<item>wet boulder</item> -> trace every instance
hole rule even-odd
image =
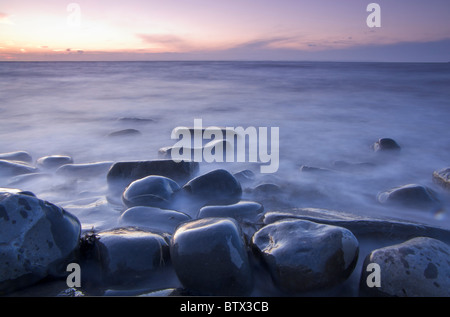
[[[440,205],[439,199],[437,198],[437,194],[429,188],[421,185],[415,184],[408,184],[388,190],[379,194],[377,198],[379,202],[386,204],[395,204],[400,205],[411,208],[421,209],[425,208],[425,209],[437,207]]]
[[[77,218],[63,209],[45,201],[39,199],[29,192],[24,192],[17,190],[0,189],[0,293],[6,293],[16,289],[28,286],[48,276],[59,277],[66,275],[66,265],[76,259],[76,254],[79,244],[81,225]]]
[[[450,247],[442,241],[425,237],[417,237],[402,243],[374,250],[366,257],[362,269],[360,284],[360,294],[367,296],[436,297],[446,297],[450,296]],[[376,284],[377,278],[374,274],[376,269],[369,267],[369,264],[375,264],[379,266],[379,284]]]
[[[176,227],[182,223],[191,220],[191,217],[181,212],[170,210],[151,207],[139,206],[127,209],[118,219],[118,224],[123,227],[126,226],[133,226],[156,232],[161,232],[171,234],[175,231]]]
[[[253,287],[253,277],[244,240],[238,224],[235,220],[228,218],[206,218],[193,221],[180,225],[172,237],[171,244],[171,259],[177,275],[184,287],[200,294],[205,295],[236,296],[244,296],[249,294]]]
[[[81,163],[77,164],[67,164],[63,165],[56,170],[55,174],[66,177],[77,178],[90,178],[102,176],[104,177],[108,172],[113,163],[114,162],[106,161],[104,162]]]
[[[4,176],[8,177],[26,174],[34,173],[38,172],[38,169],[25,163],[24,163],[17,161],[13,161],[1,160],[0,158],[0,176]]]
[[[237,203],[229,205],[209,206],[202,207],[199,212],[198,218],[217,217],[228,217],[233,218],[239,221],[248,222],[257,222],[261,215],[264,210],[263,206],[259,203],[250,201],[241,201]]]
[[[61,166],[67,164],[71,164],[73,163],[73,159],[69,156],[63,155],[50,155],[52,156],[47,156],[39,158],[36,163],[36,166],[40,169],[47,170],[51,170],[55,169],[55,170]]]
[[[394,140],[390,138],[382,138],[380,139],[372,145],[372,149],[376,152],[393,151],[399,151],[401,148],[399,144]]]
[[[1,153],[0,156],[0,160],[13,161],[21,162],[25,163],[29,163],[29,164],[33,162],[32,156],[27,152],[25,151],[14,151],[16,152]]]
[[[182,187],[183,191],[188,199],[195,201],[198,205],[224,205],[236,203],[240,201],[242,194],[242,189],[240,184],[232,174],[225,170],[221,169],[217,169],[197,177],[191,180]]]
[[[123,193],[122,198],[123,203],[128,207],[141,206],[145,206],[166,208],[170,207],[172,198],[173,196],[180,188],[176,182],[169,178],[161,176],[148,176],[133,182],[127,187]]]
[[[280,289],[288,294],[295,294],[308,291],[330,288],[342,282],[348,278],[354,269],[358,258],[359,248],[359,243],[351,231],[341,227],[319,224],[310,221],[300,220],[283,220],[268,225],[256,232],[252,239],[252,244],[256,253],[260,255],[267,267],[275,283]]]

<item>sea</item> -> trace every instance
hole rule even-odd
[[[301,208],[317,208],[340,211],[361,216],[404,220],[450,229],[450,194],[432,181],[433,172],[450,166],[450,63],[400,63],[237,61],[166,61],[160,62],[0,62],[0,153],[27,151],[35,159],[50,155],[70,155],[76,163],[132,161],[160,159],[159,149],[173,145],[177,140],[171,139],[172,131],[178,127],[192,127],[195,119],[201,119],[203,127],[279,128],[279,143],[271,145],[278,148],[279,168],[275,173],[261,173],[258,163],[246,162],[200,163],[200,173],[218,167],[234,173],[247,169],[254,171],[257,183],[274,183],[291,193],[280,199],[290,206]],[[15,188],[31,191],[41,198],[66,207],[81,220],[83,227],[106,228],[113,225],[119,214],[105,207],[99,213],[92,210],[107,191],[106,178],[80,181],[47,179],[24,182],[13,182],[8,178],[1,178],[0,187]],[[435,192],[441,203],[437,211],[382,204],[377,199],[378,193],[408,184],[417,184],[428,187]],[[384,155],[372,150],[372,145],[381,138],[391,138],[400,145],[402,151]],[[338,161],[353,164],[368,163],[369,169],[333,172]],[[302,165],[331,171],[331,173],[302,172]],[[136,132],[124,137],[113,137],[111,133],[128,129]],[[87,213],[83,206],[91,206]]]

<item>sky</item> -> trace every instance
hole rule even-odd
[[[0,61],[29,60],[202,60],[304,60],[450,62],[450,0],[376,0],[380,10],[368,12],[367,8],[372,0],[153,0],[130,0],[124,1],[94,0],[0,0]],[[380,22],[379,27],[370,27],[367,20],[370,14],[372,22]]]

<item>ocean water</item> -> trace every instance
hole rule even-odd
[[[174,128],[182,126],[192,127],[195,119],[202,119],[203,127],[279,127],[279,170],[272,174],[261,174],[257,165],[249,163],[200,164],[204,171],[219,166],[233,172],[249,168],[255,171],[258,182],[273,182],[292,192],[283,198],[290,206],[334,209],[365,216],[394,218],[450,228],[450,195],[432,182],[432,172],[450,166],[450,64],[369,63],[295,62],[2,62],[0,66],[0,153],[23,150],[27,151],[36,159],[45,155],[63,154],[72,156],[76,163],[157,159],[159,148],[175,144],[170,135]],[[37,196],[66,207],[81,219],[83,226],[107,227],[114,224],[118,214],[114,212],[87,212],[74,202],[83,198],[88,206],[98,206],[98,200],[106,191],[106,180],[102,178],[88,181],[44,180],[14,184],[16,188],[33,191]],[[376,199],[379,192],[410,183],[422,184],[435,190],[443,204],[440,210],[420,210],[382,205]],[[373,168],[362,171],[326,174],[300,172],[301,165],[332,169],[335,161],[375,164]],[[403,149],[395,155],[381,156],[370,148],[375,141],[385,137],[395,139]],[[126,137],[109,137],[109,133],[123,129],[137,129],[142,134]],[[0,187],[12,187],[11,180],[2,178]]]

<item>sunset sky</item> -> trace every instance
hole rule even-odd
[[[200,59],[213,60],[236,59],[253,60],[267,59],[286,60],[348,60],[403,61],[450,61],[450,0],[376,0],[381,8],[381,28],[369,28],[365,22],[369,14],[366,10],[369,0],[139,0],[116,1],[106,0],[0,0],[0,61],[17,60],[172,60]]]

